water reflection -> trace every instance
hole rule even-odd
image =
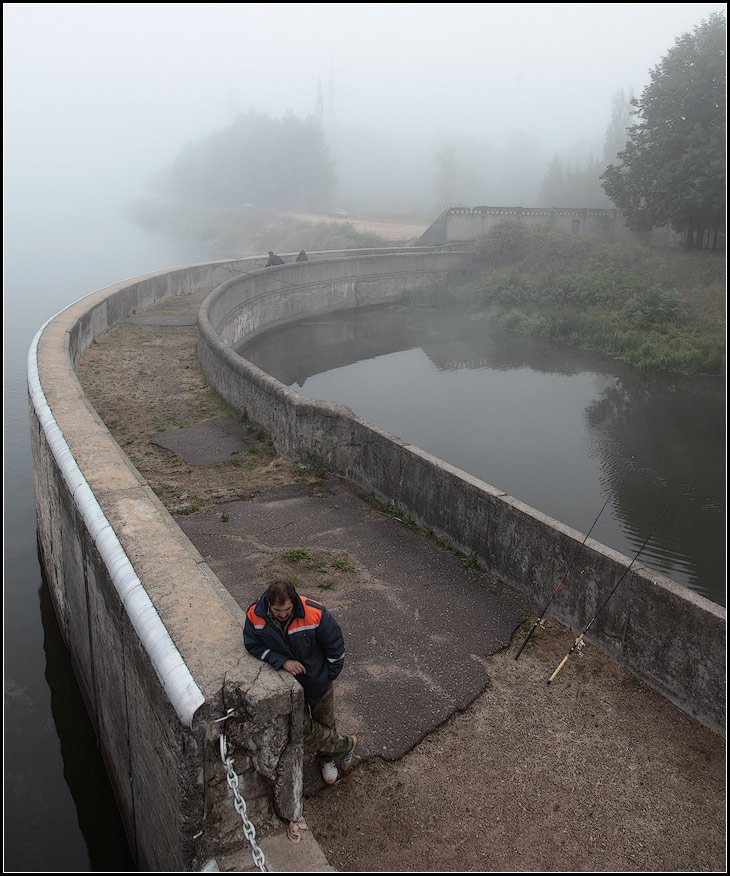
[[[591,535],[632,558],[669,504],[672,508],[638,561],[715,600],[725,604],[724,519],[725,461],[724,386],[717,379],[648,376],[611,359],[557,343],[504,332],[459,313],[391,307],[362,310],[305,320],[260,337],[240,350],[249,360],[306,396],[344,402],[363,417],[585,533],[612,489],[616,493]]]
[[[44,643],[47,661],[46,677],[51,693],[51,708],[63,760],[63,773],[74,801],[79,820],[79,827],[85,839],[90,871],[99,872],[134,872],[136,867],[120,817],[95,734],[76,679],[68,650],[63,641],[45,578],[40,593],[41,612],[45,636]]]

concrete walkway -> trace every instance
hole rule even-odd
[[[262,593],[267,573],[274,567],[296,582],[299,593],[324,602],[344,629],[347,654],[345,668],[336,683],[336,709],[340,730],[359,734],[358,763],[376,757],[396,761],[457,711],[465,709],[490,683],[484,659],[507,646],[529,609],[523,596],[467,562],[463,557],[409,523],[387,512],[346,481],[326,476],[311,484],[292,484],[263,493],[248,501],[224,501],[210,509],[176,517],[176,521],[244,611]],[[219,416],[188,428],[167,430],[150,437],[151,442],[178,454],[189,465],[202,467],[223,462],[244,451],[255,441],[238,420]],[[269,871],[319,871],[328,867],[315,838],[310,834],[296,847],[283,835],[267,838],[262,844]],[[139,314],[129,321],[146,325],[191,325],[193,313],[181,314]],[[304,793],[309,798],[325,787],[312,751],[305,754]],[[227,870],[256,869],[246,848],[219,866]]]
[[[469,568],[464,559],[410,524],[383,511],[347,481],[326,477],[313,484],[292,484],[259,494],[251,500],[222,503],[213,510],[176,517],[178,523],[244,611],[263,591],[268,570],[277,569],[295,582],[299,592],[323,602],[337,618],[345,634],[347,654],[344,671],[336,683],[336,709],[339,729],[359,734],[358,762],[377,756],[387,760],[398,760],[457,711],[465,709],[490,683],[484,659],[507,646],[526,613],[525,598],[478,569]],[[240,450],[247,438],[241,423],[231,419],[217,418],[192,427],[154,436],[156,442],[176,450],[190,464],[210,464]],[[308,832],[296,847],[282,833],[261,843],[270,872],[321,871],[330,868],[315,838]],[[312,751],[305,752],[304,793],[309,798],[325,787]],[[256,870],[246,849],[218,865],[225,870]]]
[[[179,524],[241,607],[245,609],[262,593],[267,568],[275,566],[297,580],[298,592],[324,602],[345,631],[347,655],[344,671],[336,683],[337,720],[344,731],[360,735],[359,758],[366,759],[375,755],[391,760],[401,757],[457,710],[462,710],[483,691],[489,680],[483,659],[507,646],[526,613],[525,599],[481,571],[469,569],[462,560],[426,534],[380,511],[349,483],[329,478],[314,485],[291,485],[261,494],[249,501],[226,503],[224,515],[200,512],[178,518]],[[311,757],[304,790],[309,796],[323,786]]]

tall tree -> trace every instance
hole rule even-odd
[[[628,130],[631,125],[633,94],[621,88],[613,94],[610,120],[606,131],[603,152],[603,160],[604,168],[615,161],[618,155],[624,148],[627,142]]]
[[[604,190],[621,211],[632,229],[643,230],[670,224],[674,230],[687,233],[688,244],[702,247],[712,231],[715,246],[718,231],[725,228],[726,17],[715,12],[692,31],[677,38],[674,46],[650,73],[651,81],[638,100],[632,101],[640,122],[630,128],[628,142],[618,158],[621,163],[610,165],[602,176]]]

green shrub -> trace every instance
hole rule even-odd
[[[523,260],[528,253],[528,230],[526,224],[507,219],[493,227],[486,235],[475,242],[474,248],[479,259],[493,265],[513,265]]]
[[[655,285],[645,291],[634,295],[626,301],[621,311],[622,316],[630,323],[635,325],[642,329],[650,329],[655,327],[668,326],[685,322],[687,317],[682,301],[675,289],[664,290]]]

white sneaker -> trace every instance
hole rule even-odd
[[[344,773],[347,773],[353,766],[355,750],[357,746],[359,741],[357,736],[353,734],[352,739],[352,747],[345,757],[342,762],[343,770]]]
[[[324,782],[328,785],[334,784],[338,778],[338,769],[336,763],[333,761],[321,763],[321,771]]]

